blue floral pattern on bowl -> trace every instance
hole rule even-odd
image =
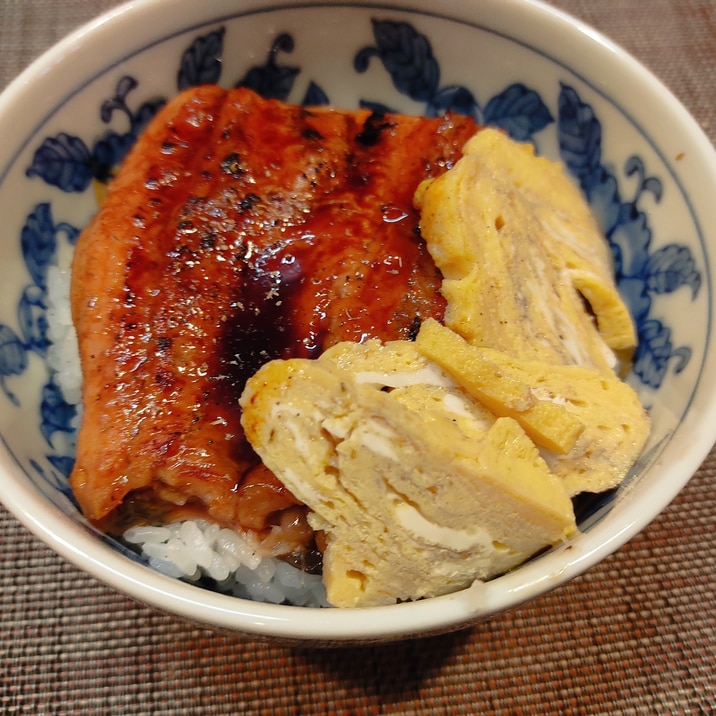
[[[673,347],[670,328],[652,313],[654,297],[684,289],[695,299],[701,285],[701,274],[688,246],[672,243],[654,250],[648,215],[639,207],[646,194],[660,202],[663,191],[662,181],[650,175],[641,157],[631,156],[623,168],[624,176],[637,180],[638,190],[629,198],[620,189],[618,175],[602,160],[602,126],[592,107],[581,99],[575,88],[564,83],[559,87],[557,107],[551,110],[538,92],[518,82],[489,98],[478,98],[478,93],[465,86],[441,84],[440,65],[428,38],[408,22],[371,19],[374,43],[359,50],[353,58],[353,70],[361,75],[373,64],[380,63],[397,93],[423,105],[423,113],[433,117],[450,110],[474,117],[480,123],[501,127],[519,141],[531,141],[539,148],[541,133],[554,124],[560,156],[590,202],[613,251],[618,285],[634,316],[640,343],[634,359],[634,375],[645,385],[658,390],[670,368],[677,374],[685,368],[691,357],[690,346]],[[115,94],[102,103],[99,116],[110,129],[94,143],[64,132],[43,139],[26,174],[66,193],[84,193],[110,181],[114,171],[145,126],[167,100],[157,96],[138,103],[131,102],[141,83],[127,74],[117,80]],[[74,243],[81,228],[54,221],[50,202],[37,204],[28,215],[19,240],[30,280],[18,301],[20,336],[8,325],[0,324],[0,388],[11,405],[20,406],[10,380],[27,370],[29,353],[47,356],[47,272],[56,259],[59,241]],[[72,501],[67,479],[72,468],[73,455],[59,452],[52,439],[57,432],[73,433],[74,407],[66,403],[49,370],[41,398],[40,431],[47,444],[47,459],[56,472],[51,474],[34,460],[31,464],[41,479]],[[250,87],[266,97],[287,101],[302,70],[282,61],[293,52],[297,41],[290,33],[279,33],[267,51],[264,63],[249,67],[234,85]],[[225,30],[223,26],[194,39],[180,57],[176,80],[177,90],[222,81]],[[329,104],[330,98],[317,79],[311,77],[302,104],[312,106]],[[393,110],[369,97],[361,99],[360,105],[379,113]]]

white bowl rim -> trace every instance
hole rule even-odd
[[[659,497],[647,510],[625,520],[620,531],[603,540],[598,524],[565,562],[562,548],[505,576],[457,593],[420,602],[361,610],[313,609],[265,604],[212,593],[164,576],[127,559],[106,544],[87,539],[87,531],[44,500],[37,490],[23,481],[24,472],[3,441],[0,445],[2,480],[14,490],[3,490],[2,501],[21,523],[63,557],[106,584],[143,602],[202,624],[258,636],[275,637],[302,642],[332,643],[380,641],[456,629],[518,604],[575,577],[623,545],[668,505],[697,469],[713,445],[716,420],[716,400],[695,397],[704,410],[699,420],[686,416],[678,431],[690,437],[676,440],[685,453],[675,473],[661,476]],[[650,90],[661,106],[668,106],[674,121],[690,129],[686,142],[693,153],[701,152],[703,166],[716,183],[716,153],[710,141],[680,102],[649,70],[602,34],[564,12],[537,0],[490,0],[486,2],[503,24],[516,11],[526,13],[547,32],[566,31],[573,42],[578,35],[607,68],[618,68]],[[22,96],[40,83],[48,86],[57,67],[81,55],[84,42],[99,43],[104,35],[144,15],[147,27],[165,11],[168,0],[133,0],[110,10],[69,35],[31,64],[0,96],[0,120]],[[396,0],[392,4],[318,1],[290,4],[294,7],[344,4],[393,9],[414,10],[421,0]],[[453,18],[469,16],[471,3],[449,0],[432,14]],[[258,0],[248,5],[257,12],[289,6],[284,0]],[[203,5],[202,13],[216,13],[212,8],[231,6],[224,0],[213,0]],[[710,399],[716,395],[716,370],[701,369],[709,376]],[[558,61],[564,49],[556,48],[550,56]],[[139,37],[137,47],[128,56],[144,48]],[[186,25],[176,20],[177,32]],[[368,618],[359,618],[360,612],[369,612]],[[582,63],[588,62],[586,51]]]

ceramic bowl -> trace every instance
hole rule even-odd
[[[716,363],[713,345],[716,157],[712,146],[680,103],[637,62],[592,29],[544,5],[527,0],[393,0],[381,2],[258,0],[149,0],[120,7],[66,38],[27,69],[0,98],[0,253],[0,475],[3,501],[16,517],[57,552],[102,581],[148,604],[214,627],[301,642],[335,643],[385,640],[458,629],[545,592],[586,570],[635,535],[670,502],[703,461],[716,436]],[[581,534],[504,576],[440,598],[365,610],[316,609],[266,604],[222,595],[161,575],[89,525],[78,512],[66,480],[72,465],[73,412],[59,391],[47,363],[47,276],[50,263],[69,264],[76,235],[97,209],[97,192],[159,105],[183,88],[202,83],[245,84],[264,94],[297,103],[366,106],[433,115],[452,109],[508,130],[516,139],[533,142],[541,154],[562,160],[587,197],[613,249],[619,286],[634,315],[641,341],[630,380],[652,415],[653,433],[641,459],[618,490],[578,505]]]

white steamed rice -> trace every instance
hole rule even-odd
[[[328,606],[321,577],[304,572],[279,559],[261,557],[251,542],[235,532],[204,520],[189,520],[165,525],[131,527],[124,533],[124,540],[138,552],[146,557],[151,567],[166,575],[209,586],[217,591],[256,601],[314,607]],[[54,373],[54,378],[66,402],[77,406],[79,424],[82,380],[76,336],[71,317],[69,300],[70,270],[53,266],[48,271],[48,338],[51,343],[48,352],[48,365]]]
[[[193,583],[210,578],[218,591],[263,602],[280,603],[286,602],[299,606],[326,606],[325,592],[320,576],[308,574],[280,560],[273,558],[262,558],[250,544],[235,532],[204,520],[190,520],[162,526],[138,526],[128,529],[123,536],[126,541],[139,546],[153,568],[169,576],[182,578]]]

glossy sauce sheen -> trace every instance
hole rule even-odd
[[[238,400],[246,379],[270,358],[315,357],[340,340],[407,339],[426,317],[442,318],[445,303],[439,293],[440,277],[420,237],[412,195],[422,179],[442,173],[460,156],[460,149],[476,129],[472,120],[454,116],[434,119],[305,109],[262,99],[249,91],[204,87],[188,91],[169,104],[142,136],[111,185],[105,203],[78,241],[73,268],[72,307],[79,340],[84,380],[84,413],[71,485],[86,516],[109,531],[120,532],[133,522],[205,516],[231,527],[255,530],[274,554],[308,550],[313,540],[297,501],[259,462],[242,436]]]

